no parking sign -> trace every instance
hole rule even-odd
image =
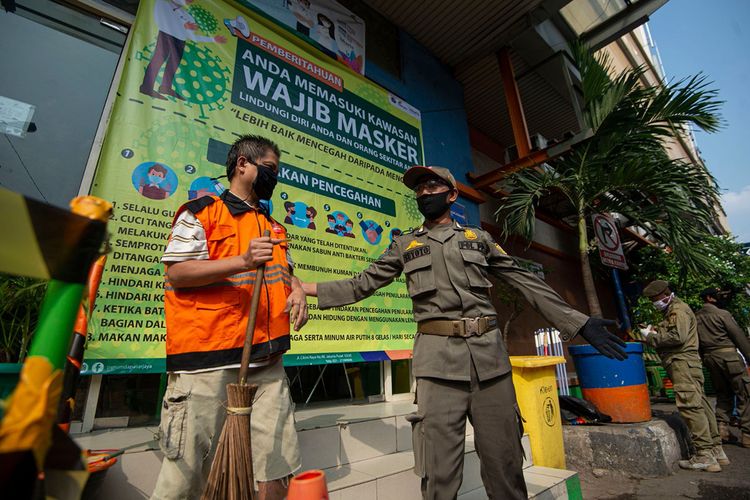
[[[601,260],[604,265],[624,270],[628,269],[621,242],[618,230],[614,220],[610,216],[602,214],[594,214],[592,217],[594,230]]]

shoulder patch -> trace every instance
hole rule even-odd
[[[476,233],[471,229],[466,229],[464,232],[464,236],[465,236],[467,240],[476,240],[478,237]]]

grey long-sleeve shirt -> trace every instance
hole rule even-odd
[[[568,338],[576,334],[589,317],[573,309],[552,289],[532,273],[519,267],[485,231],[478,228],[462,226],[455,222],[430,228],[425,226],[396,238],[380,258],[359,274],[349,279],[327,282],[318,284],[318,302],[321,309],[347,305],[361,300],[373,294],[376,290],[389,284],[403,272],[406,276],[407,289],[413,303],[414,318],[417,322],[430,319],[442,319],[453,320],[497,315],[490,298],[491,283],[488,279],[489,274],[506,281],[520,291],[529,303]],[[413,353],[413,368],[415,376],[464,381],[470,380],[470,365],[474,361],[480,381],[506,374],[510,369],[508,355],[500,332],[497,328],[482,335],[466,338],[421,334],[416,334]]]

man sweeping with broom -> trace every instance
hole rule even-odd
[[[296,331],[308,321],[306,299],[298,280],[291,275],[292,264],[286,245],[286,232],[259,204],[260,199],[270,199],[277,180],[280,152],[273,142],[258,136],[243,136],[232,145],[227,160],[227,174],[231,187],[220,196],[205,196],[187,203],[178,210],[163,260],[166,266],[165,296],[167,369],[169,378],[161,415],[160,445],[164,453],[164,460],[152,499],[189,499],[201,497],[227,411],[224,405],[227,384],[237,382],[254,285],[262,286],[252,338],[252,345],[247,383],[259,386],[251,414],[252,461],[260,499],[284,499],[288,479],[301,465],[288,385],[281,359],[282,354],[290,348],[290,317]],[[256,270],[264,266],[265,278],[256,282]]]

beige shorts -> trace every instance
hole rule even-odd
[[[169,374],[168,386],[163,401],[160,429],[160,447],[165,455],[152,499],[176,499],[199,498],[209,472],[215,450],[225,419],[226,385],[238,381],[238,369],[226,369],[192,374]],[[299,449],[288,382],[280,359],[272,365],[249,370],[248,383],[259,385],[251,417],[251,433],[255,481],[269,481],[286,477],[301,468]]]

